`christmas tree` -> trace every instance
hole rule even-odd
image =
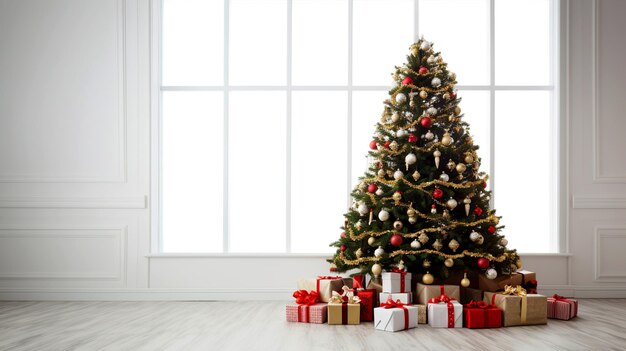
[[[439,52],[434,52],[431,43],[422,38],[410,47],[407,63],[395,68],[392,86],[373,139],[370,144],[370,166],[352,192],[353,205],[345,216],[344,231],[339,240],[330,245],[338,248],[331,261],[339,272],[356,268],[378,277],[383,269],[400,268],[415,273],[425,273],[422,278],[425,283],[432,283],[433,278],[446,278],[454,271],[472,271],[483,272],[491,279],[516,269],[522,265],[515,250],[509,250],[495,211],[489,208],[490,192],[486,190],[488,175],[479,171],[480,159],[477,155],[478,148],[469,133],[469,125],[464,121],[455,88],[456,76],[448,68]]]

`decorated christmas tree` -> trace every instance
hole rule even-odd
[[[344,231],[339,239],[330,245],[338,248],[331,261],[340,273],[355,268],[378,277],[383,269],[401,268],[414,273],[422,273],[423,282],[429,284],[436,278],[445,278],[455,271],[478,272],[491,279],[515,270],[522,265],[516,251],[507,249],[507,241],[501,233],[500,219],[489,206],[490,192],[486,190],[488,176],[479,170],[480,160],[477,154],[478,149],[469,133],[469,125],[464,120],[455,88],[456,80],[455,74],[449,71],[439,52],[435,52],[428,41],[421,39],[412,45],[406,63],[396,68],[393,74],[393,84],[369,148],[370,166],[352,192],[353,205],[345,215]]]

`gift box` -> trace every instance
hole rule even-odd
[[[367,286],[367,289],[376,290],[378,294],[379,293],[383,291],[383,289],[382,280],[380,276],[376,277],[375,277],[371,280],[370,281]]]
[[[578,304],[577,300],[573,299],[566,298],[562,296],[556,294],[551,297],[547,297],[547,318],[555,319],[568,320],[577,316]]]
[[[506,286],[504,292],[499,293],[489,292],[485,292],[483,301],[494,304],[503,311],[502,320],[504,326],[530,325],[547,324],[547,297],[537,294],[526,294],[526,290],[519,286],[514,287],[510,286]]]
[[[417,327],[418,317],[418,310],[417,306],[405,305],[400,302],[394,302],[393,300],[389,300],[381,304],[381,307],[374,308],[374,325],[377,330],[389,331],[393,332]]]
[[[378,306],[378,292],[373,289],[358,289],[355,291],[360,300],[360,318],[361,322],[370,322],[374,320],[373,309]]]
[[[352,277],[352,284],[350,287],[354,289],[358,289],[363,288],[363,290],[366,286],[366,276],[364,275],[356,275]]]
[[[437,298],[445,294],[451,299],[460,300],[460,287],[453,285],[427,285],[419,283],[418,282],[416,290],[416,298],[415,300],[417,304],[427,305],[429,299],[433,298]]]
[[[461,298],[460,300],[461,304],[465,305],[471,302],[472,301],[482,301],[483,299],[483,291],[478,289],[462,287],[461,286],[460,291]]]
[[[328,306],[328,325],[341,325],[343,324],[354,325],[360,324],[360,317],[361,307],[359,303],[338,302],[329,302],[327,306]]]
[[[515,273],[521,274],[522,276],[522,281],[521,285],[525,288],[528,294],[536,294],[537,292],[537,287],[538,283],[536,277],[536,273],[530,271],[524,270],[519,270]]]
[[[463,326],[470,329],[481,328],[497,328],[502,326],[502,311],[496,306],[492,304],[490,305],[481,300],[476,301],[471,301],[463,306]]]
[[[319,276],[316,278],[302,279],[298,281],[297,285],[299,290],[303,290],[310,291],[312,290],[317,292],[319,297],[319,301],[323,302],[327,302],[330,300],[333,291],[340,292],[344,284],[343,279],[338,276]]]
[[[418,324],[427,324],[427,305],[423,305],[417,304],[419,305],[413,305],[416,306],[418,309]]]
[[[432,299],[439,302],[428,303],[428,317],[427,317],[429,326],[437,328],[461,328],[463,325],[463,321],[462,317],[463,313],[463,306],[458,301],[449,299]]]
[[[293,322],[314,323],[321,324],[326,323],[327,319],[327,303],[317,303],[312,305],[308,305],[288,304],[286,307],[286,320],[289,322]]]
[[[494,279],[489,279],[483,274],[478,276],[478,289],[485,291],[494,292],[504,290],[504,287],[508,285],[515,286],[522,285],[522,281],[523,275],[518,273],[513,273],[509,275],[500,275]]]
[[[286,307],[286,317],[288,322],[316,323],[321,324],[325,323],[327,319],[327,305],[324,303],[318,303],[318,295],[316,291],[297,290],[292,294],[295,299],[295,304],[288,304]]]
[[[400,300],[403,304],[407,305],[412,303],[412,294],[411,292],[399,293],[391,293],[383,292],[379,294],[379,301],[386,301],[390,299],[394,301]]]
[[[382,283],[383,288],[382,292],[392,293],[396,293],[411,292],[411,273],[403,271],[397,270],[393,270],[389,272],[383,272],[382,277],[383,285]]]

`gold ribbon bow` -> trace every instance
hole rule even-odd
[[[521,297],[521,312],[520,310],[521,318],[521,324],[526,324],[527,314],[527,294],[526,289],[519,285],[515,286],[505,285],[504,292],[501,293],[504,295],[508,295],[517,296]]]
[[[332,292],[332,295],[329,301],[329,304],[333,303],[334,304],[341,304],[345,302],[349,304],[359,304],[361,301],[359,297],[354,295],[354,293],[351,289],[346,286],[342,287],[343,292],[341,294],[335,291]]]

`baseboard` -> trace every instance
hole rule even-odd
[[[0,288],[0,300],[40,301],[227,301],[250,300],[263,300],[284,301],[290,299],[293,289],[153,289],[149,288],[127,289],[19,289]],[[552,285],[540,286],[539,293],[550,296],[556,293],[560,295],[579,298],[626,298],[626,286],[616,286]]]

